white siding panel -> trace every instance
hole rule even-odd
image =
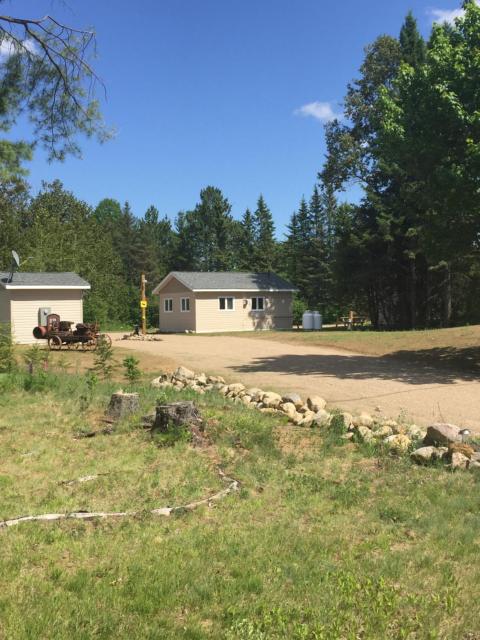
[[[0,287],[0,323],[5,324],[10,323],[10,295],[8,291]]]
[[[41,343],[35,339],[32,333],[33,329],[38,323],[38,310],[42,307],[50,307],[52,313],[58,314],[62,320],[75,323],[83,322],[83,292],[79,290],[13,290],[10,292],[11,298],[11,317],[13,337],[16,342],[23,344]]]

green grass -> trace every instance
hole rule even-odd
[[[350,443],[341,445],[337,435],[287,426],[282,421],[233,404],[215,394],[183,394],[199,403],[214,447],[207,452],[193,449],[183,440],[170,447],[159,447],[133,418],[122,422],[112,435],[77,440],[72,436],[96,422],[116,385],[100,382],[87,409],[81,399],[85,392],[84,377],[59,373],[41,394],[23,391],[22,378],[2,377],[0,400],[0,517],[76,509],[145,510],[135,518],[87,522],[31,523],[0,531],[0,637],[12,639],[160,638],[219,639],[432,639],[473,638],[479,627],[480,475],[413,466],[407,460],[369,452]],[[216,492],[223,486],[214,469],[214,461],[241,482],[241,490],[213,507],[166,519],[152,517],[145,511],[155,506],[177,505]],[[157,393],[141,384],[142,412],[153,409]],[[91,482],[66,486],[60,482],[95,473],[108,473]]]

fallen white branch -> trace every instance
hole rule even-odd
[[[32,515],[23,516],[3,521],[0,522],[0,528],[4,528],[17,525],[26,522],[49,521],[56,521],[69,519],[88,520],[103,518],[109,518],[132,517],[145,513],[141,511],[111,512],[87,512],[82,511],[69,513]],[[151,510],[148,512],[154,516],[163,516],[178,515],[187,512],[192,511],[201,506],[210,504],[220,500],[239,489],[239,482],[228,477],[218,468],[218,472],[222,479],[230,482],[229,486],[223,490],[208,497],[182,506],[172,507],[164,507]]]
[[[62,481],[59,483],[65,486],[70,486],[78,483],[82,483],[91,481],[96,479],[102,476],[105,476],[109,474],[107,473],[99,473],[101,474],[90,475],[67,481]]]

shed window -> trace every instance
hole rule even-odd
[[[187,298],[181,298],[181,311],[184,312],[189,312],[190,310],[190,300],[187,296]]]
[[[173,312],[173,299],[164,299],[164,311],[167,312]]]
[[[253,311],[263,311],[265,306],[264,303],[264,297],[253,297],[251,300],[251,307]]]
[[[222,310],[234,310],[234,298],[232,297],[220,297],[219,300],[219,309]]]

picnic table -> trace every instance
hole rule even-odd
[[[351,312],[348,316],[344,316],[337,318],[336,323],[336,328],[341,323],[347,330],[351,330],[357,327],[363,326],[367,320],[367,316],[362,316],[356,315]]]

